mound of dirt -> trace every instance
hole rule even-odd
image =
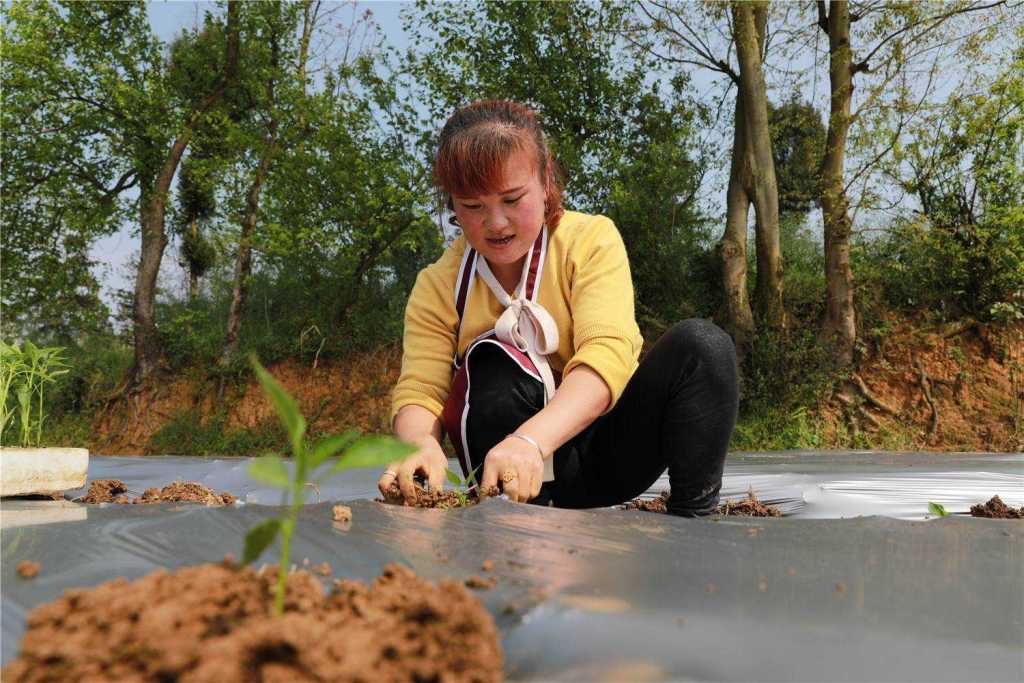
[[[715,514],[734,516],[761,517],[780,517],[781,513],[779,509],[773,506],[766,505],[758,500],[753,490],[749,489],[746,498],[735,501],[727,499],[724,503],[720,504]],[[626,503],[622,507],[627,510],[639,510],[658,513],[667,514],[667,505],[670,495],[670,491],[662,491],[657,498],[648,500],[640,499],[635,499]]]
[[[161,488],[152,487],[145,490],[142,495],[133,499],[127,495],[127,486],[123,481],[112,479],[91,481],[87,494],[74,501],[90,504],[108,503],[125,504],[151,504],[169,502],[196,502],[211,506],[233,505],[238,499],[229,492],[214,493],[210,488],[195,482],[175,482]]]
[[[391,485],[383,498],[376,499],[377,502],[398,505],[408,505],[412,507],[423,508],[448,509],[475,505],[485,498],[500,495],[500,490],[496,487],[491,487],[478,496],[466,495],[464,499],[460,497],[459,493],[451,489],[427,490],[419,486],[416,487],[416,502],[407,504],[396,481]]]
[[[1018,509],[1008,506],[1001,500],[999,496],[993,496],[987,503],[974,505],[970,509],[971,516],[978,517],[1008,519],[1024,519],[1024,507]]]
[[[277,569],[269,566],[258,572],[248,567],[207,564],[170,573],[159,571],[132,582],[119,578],[87,590],[72,590],[30,612],[19,655],[2,670],[5,681],[102,680],[265,681],[469,681],[484,683],[502,680],[503,657],[496,628],[490,615],[466,588],[452,580],[433,585],[402,566],[388,565],[370,587],[359,581],[336,580],[331,594],[325,595],[319,579],[302,569],[288,575],[284,615],[272,616]]]

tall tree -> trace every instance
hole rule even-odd
[[[150,378],[156,369],[160,356],[160,348],[154,313],[157,278],[167,238],[165,228],[165,217],[168,192],[184,152],[207,112],[218,102],[234,79],[238,61],[239,45],[239,9],[237,0],[228,0],[225,48],[221,74],[211,90],[194,103],[175,132],[170,149],[162,152],[163,159],[154,173],[150,172],[141,182],[139,207],[141,230],[141,247],[133,306],[134,360],[129,376],[129,386],[139,386]],[[159,152],[151,147],[148,151],[152,159]],[[158,146],[161,141],[147,141]]]
[[[849,182],[846,177],[846,159],[851,126],[866,105],[862,104],[857,113],[852,112],[855,78],[860,74],[880,74],[866,96],[868,103],[879,98],[895,79],[930,50],[949,41],[943,30],[953,19],[992,11],[1004,5],[1002,0],[991,2],[960,1],[951,3],[864,3],[853,13],[848,0],[817,0],[818,27],[829,39],[828,63],[830,87],[830,101],[826,147],[822,163],[821,205],[823,210],[825,242],[826,307],[822,335],[834,344],[836,362],[845,365],[852,363],[856,329],[853,274],[850,265],[850,238],[853,223],[850,215]],[[850,32],[853,24],[859,25],[856,37]]]
[[[725,229],[717,249],[721,265],[726,327],[736,343],[738,355],[742,358],[756,328],[755,321],[747,293],[747,242],[750,208],[754,206],[758,272],[755,298],[759,315],[771,326],[782,327],[785,323],[782,286],[782,257],[779,245],[777,184],[775,180],[770,138],[767,134],[767,97],[764,73],[769,8],[767,3],[731,3],[716,2],[699,5],[675,4],[654,1],[639,3],[640,14],[627,33],[634,46],[661,61],[682,68],[698,67],[726,76],[727,89],[736,86],[729,178],[726,195]]]

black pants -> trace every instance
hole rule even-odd
[[[570,508],[604,507],[628,501],[647,490],[667,468],[672,492],[668,503],[669,513],[686,516],[710,514],[718,505],[725,457],[736,419],[738,404],[737,370],[733,342],[720,328],[705,320],[693,319],[680,322],[663,335],[644,357],[614,408],[556,451],[554,458],[555,482],[547,482],[532,503]],[[489,450],[543,407],[543,385],[528,375],[505,352],[490,343],[474,351],[469,371],[473,400],[466,419],[471,465],[478,468]]]

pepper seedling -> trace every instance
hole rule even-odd
[[[930,501],[928,503],[928,509],[930,513],[939,517],[947,517],[950,513],[946,511],[943,505]]]
[[[446,476],[449,482],[455,487],[453,492],[458,496],[460,503],[460,507],[467,507],[468,494],[472,489],[477,488],[476,472],[482,467],[478,466],[477,468],[470,472],[468,476],[464,479],[451,469],[446,469]]]
[[[293,472],[290,476],[283,459],[276,455],[266,455],[259,458],[250,466],[249,473],[254,478],[282,490],[285,512],[282,517],[267,519],[253,526],[246,534],[243,555],[243,565],[255,561],[280,533],[282,541],[274,611],[279,617],[283,612],[286,580],[290,557],[291,542],[300,508],[303,504],[309,482],[318,485],[327,479],[347,469],[383,466],[401,459],[414,452],[416,448],[389,436],[375,435],[362,437],[354,430],[327,437],[308,447],[306,443],[306,422],[294,400],[287,392],[253,356],[251,360],[256,375],[286,429],[294,462]],[[340,453],[328,468],[328,461]],[[321,467],[322,472],[314,476]]]

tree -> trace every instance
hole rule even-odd
[[[639,5],[642,17],[630,26],[628,34],[633,45],[664,63],[706,69],[726,76],[728,87],[737,87],[732,130],[733,141],[726,201],[726,226],[717,250],[721,262],[722,284],[726,313],[726,327],[736,343],[738,355],[742,358],[755,330],[755,323],[747,293],[747,233],[750,208],[754,206],[758,281],[755,290],[755,302],[760,317],[772,327],[785,327],[782,280],[782,257],[779,245],[778,198],[768,125],[767,96],[764,74],[768,3],[711,3],[700,6],[645,2]]]
[[[811,103],[800,101],[795,94],[789,100],[777,105],[769,104],[768,108],[774,163],[777,176],[780,214],[805,214],[817,205],[820,196],[819,183],[820,167],[825,145],[826,129],[818,112]]]
[[[826,310],[822,328],[822,335],[835,346],[835,360],[843,366],[852,363],[856,329],[853,274],[850,265],[850,238],[853,224],[850,213],[849,181],[846,177],[846,155],[852,124],[912,65],[932,58],[929,53],[959,43],[942,32],[956,19],[994,11],[1006,2],[904,3],[859,3],[853,13],[847,0],[820,1],[816,3],[818,17],[817,26],[829,39],[830,109],[825,153],[822,159],[820,201],[823,211],[825,239]],[[857,112],[853,112],[854,79],[860,74],[876,75]],[[890,150],[899,138],[898,132],[874,162]],[[940,63],[934,58],[929,72],[935,74]],[[976,15],[967,20],[980,24]],[[850,30],[855,23],[859,27],[855,33]],[[970,31],[977,35],[977,26]]]

